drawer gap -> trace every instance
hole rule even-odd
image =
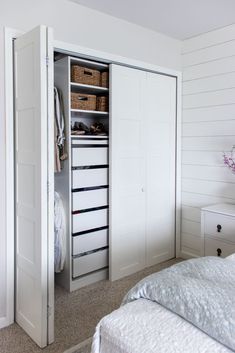
[[[72,189],[72,191],[73,193],[85,191],[97,190],[102,189],[108,189],[109,185],[100,185],[102,186],[97,186],[87,187]]]
[[[72,147],[70,148],[75,148],[73,149],[79,148],[77,149],[82,148],[107,148],[110,146],[107,144],[74,144],[70,146]]]
[[[75,233],[72,234],[72,237],[74,237],[82,235],[89,233],[95,232],[97,231],[104,230],[109,228],[109,226],[104,226],[102,227],[94,228],[79,232]]]
[[[101,248],[100,248],[85,252],[77,255],[73,255],[72,258],[74,259],[82,257],[88,255],[99,252],[100,251],[101,251],[105,250],[109,248],[110,247],[106,246]]]
[[[73,211],[72,214],[73,215],[75,215],[83,213],[95,211],[104,209],[108,209],[110,207],[108,205],[104,206],[97,207],[86,209]]]
[[[80,166],[74,166],[73,165],[72,170],[76,170],[91,169],[96,169],[105,168],[109,168],[109,165],[107,164],[103,165],[90,165],[86,166],[88,165]]]

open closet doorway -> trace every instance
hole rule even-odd
[[[16,145],[15,162],[16,200],[16,297],[15,318],[20,325],[41,348],[54,341],[54,280],[69,292],[105,278],[118,279],[175,256],[175,239],[179,218],[176,214],[176,120],[177,82],[175,74],[167,73],[159,74],[156,68],[148,65],[141,67],[130,61],[129,67],[121,57],[119,64],[112,63],[115,59],[104,53],[95,54],[87,49],[65,47],[61,44],[56,46],[50,29],[43,26],[20,36],[15,41],[15,127]],[[54,275],[54,191],[60,194],[66,220],[66,245],[65,262],[61,272]],[[62,98],[60,109],[64,116],[64,135],[66,142],[62,155],[58,149],[57,157],[61,157],[58,170],[54,175],[55,155],[59,130],[63,124],[57,127],[57,135],[54,134],[54,84]],[[160,228],[162,236],[155,237]],[[169,155],[166,164],[165,153]],[[81,82],[82,77],[86,77],[86,81]],[[157,177],[160,183],[154,183]],[[156,214],[155,209],[162,210]]]

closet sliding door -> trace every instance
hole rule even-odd
[[[176,78],[120,66],[112,65],[111,74],[111,150],[110,199],[110,278],[114,280],[138,271],[144,268],[175,257],[175,171],[176,139],[175,135],[176,129]]]
[[[145,195],[144,191],[145,179],[145,156],[144,121],[143,98],[144,92],[145,72],[116,65],[111,65],[111,144],[110,153],[111,157],[110,194],[110,277],[112,281],[143,269],[145,265],[145,239],[143,235],[145,234]]]
[[[176,78],[152,73],[147,73],[147,79],[145,93],[145,113],[144,117],[145,121],[146,145],[146,265],[151,266],[174,257],[175,255],[175,195],[176,177],[175,173],[176,143]]]

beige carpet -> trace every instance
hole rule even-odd
[[[93,337],[91,337],[86,340],[80,343],[75,346],[72,347],[64,352],[65,353],[89,353],[91,352],[92,338]]]
[[[123,297],[128,290],[137,282],[144,277],[152,273],[160,270],[180,261],[180,259],[174,259],[149,268],[135,274],[114,282],[102,281],[83,288],[74,292],[70,293],[59,287],[56,287],[55,296],[55,342],[47,348],[43,349],[43,353],[61,353],[87,339],[93,335],[96,325],[102,317],[119,307]],[[42,352],[36,345],[24,332],[16,323],[6,328],[0,330],[0,353],[37,353]],[[84,349],[79,351],[79,353],[87,353]]]

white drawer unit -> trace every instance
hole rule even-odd
[[[102,230],[98,230],[87,233],[82,234],[77,236],[73,236],[73,255],[77,255],[90,251],[104,247],[108,246],[108,229],[100,229]]]
[[[82,147],[80,146],[76,147],[72,146],[72,167],[88,166],[101,165],[107,165],[108,163],[108,146],[102,146],[98,145],[95,147]]]
[[[106,188],[102,188],[98,189],[90,190],[75,192],[73,192],[72,197],[72,210],[74,211],[81,210],[98,207],[105,206],[109,205],[108,204],[108,189]]]
[[[75,189],[89,187],[99,186],[108,185],[108,169],[106,168],[92,168],[90,169],[85,169],[73,170],[72,173],[72,188]]]
[[[202,208],[201,213],[201,225],[202,247],[202,255],[209,256],[218,256],[225,257],[235,252],[235,205],[231,204],[218,204],[216,205],[210,206]]]
[[[89,254],[78,257],[73,259],[73,278],[75,278],[106,267],[108,266],[108,249],[103,249],[105,250],[100,250]]]
[[[107,209],[102,209],[91,211],[78,213],[73,215],[72,218],[73,234],[80,232],[86,231],[91,229],[98,228],[108,225],[108,209],[106,208]]]

